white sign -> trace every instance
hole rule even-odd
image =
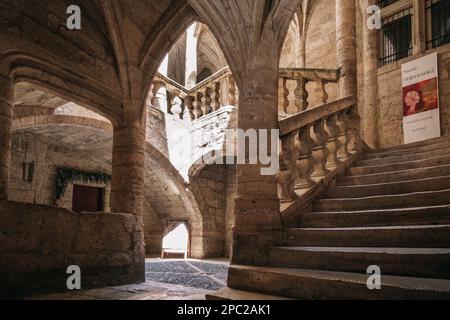
[[[439,103],[437,53],[435,53],[402,65],[403,110],[403,123],[405,144],[441,137]]]

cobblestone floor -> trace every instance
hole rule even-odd
[[[226,282],[228,270],[228,264],[222,261],[216,262],[193,260],[165,260],[153,259],[146,261],[146,282],[141,284],[81,291],[66,293],[60,293],[30,298],[36,300],[204,300],[206,294],[220,289],[226,286]]]

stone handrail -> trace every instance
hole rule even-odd
[[[279,185],[279,196],[281,201],[283,220],[288,222],[298,219],[298,212],[310,206],[312,202],[337,176],[345,171],[360,156],[363,144],[359,134],[359,117],[357,113],[355,98],[349,97],[298,113],[280,121],[281,148],[280,153],[280,170],[277,177]]]
[[[156,76],[149,99],[152,106],[158,106],[158,93],[162,87],[168,92],[166,97],[168,108],[167,112],[176,115],[189,114],[191,120],[197,120],[204,116],[216,111],[225,106],[238,106],[238,89],[230,69],[226,67],[193,87],[188,89],[167,77],[160,74]],[[329,95],[326,89],[326,85],[330,83],[337,83],[339,79],[339,71],[334,69],[316,69],[282,68],[280,71],[280,83],[279,106],[281,118],[307,110],[312,105],[307,101],[311,95],[308,91],[307,84],[314,83],[313,92],[316,102],[321,105],[328,102]]]
[[[337,84],[339,80],[340,74],[339,70],[335,69],[319,69],[297,68],[280,68],[279,99],[279,109],[280,113],[293,114],[307,110],[312,106],[307,99],[313,95],[317,104],[320,105],[327,103],[329,98],[326,86],[327,84],[332,83]],[[307,86],[311,83],[313,84],[313,94],[309,93]]]

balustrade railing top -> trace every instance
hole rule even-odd
[[[151,92],[150,99],[152,105],[158,105],[157,101],[154,100],[161,88],[167,91],[165,98],[167,99],[168,111],[176,115],[184,110],[189,113],[191,120],[196,120],[213,112],[224,106],[238,106],[238,89],[230,69],[226,67],[193,87],[188,89],[169,78],[160,74],[156,76]],[[280,83],[279,106],[281,118],[285,117],[290,114],[294,114],[308,109],[311,105],[308,100],[311,95],[308,91],[308,84],[311,83],[315,84],[313,88],[313,96],[320,105],[328,102],[329,96],[325,86],[330,83],[337,83],[339,79],[339,70],[329,69],[281,68],[280,71]]]
[[[310,110],[304,111],[280,121],[281,140],[280,169],[278,176],[279,190],[279,196],[282,204],[289,204],[295,202],[303,194],[321,182],[328,184],[340,171],[360,154],[362,145],[359,133],[359,118],[356,108],[356,101],[354,97],[349,97],[332,102]]]

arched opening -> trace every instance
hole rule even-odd
[[[225,188],[226,175],[218,174],[211,176],[206,175],[202,177],[205,186],[210,186],[210,194],[205,194],[206,190],[197,187],[198,182],[190,179],[189,170],[198,159],[214,150],[221,149],[225,141],[225,130],[235,125],[237,101],[236,97],[237,89],[223,54],[211,31],[203,24],[195,22],[181,35],[163,60],[149,94],[148,103],[148,131],[149,143],[162,153],[184,179],[184,187],[191,195],[195,208],[194,212],[188,212],[182,208],[169,207],[163,202],[158,204],[149,200],[150,205],[144,210],[164,212],[159,216],[161,223],[153,221],[151,229],[145,234],[153,239],[152,256],[156,253],[155,248],[160,248],[165,234],[164,221],[186,221],[189,226],[190,248],[188,256],[196,258],[219,258],[229,256],[229,247],[231,228],[225,228],[227,202],[235,201],[231,198],[227,199],[222,193]],[[150,200],[155,194],[166,193],[167,197],[173,199],[170,188],[149,193],[145,195]],[[146,179],[153,179],[148,185],[155,185],[158,180],[146,173]],[[185,75],[183,84],[181,75]]]
[[[12,158],[11,163],[10,186],[10,200],[25,203],[53,206],[67,209],[77,213],[88,212],[109,212],[112,143],[112,125],[110,121],[96,112],[87,109],[73,102],[57,96],[51,92],[33,85],[27,82],[19,82],[15,87]]]
[[[162,242],[162,252],[161,256],[164,260],[164,258],[182,258],[187,259],[189,252],[189,238],[188,221],[166,221],[165,235]]]
[[[213,74],[213,73],[209,68],[205,68],[198,74],[197,79],[197,83],[199,83],[212,76]]]

